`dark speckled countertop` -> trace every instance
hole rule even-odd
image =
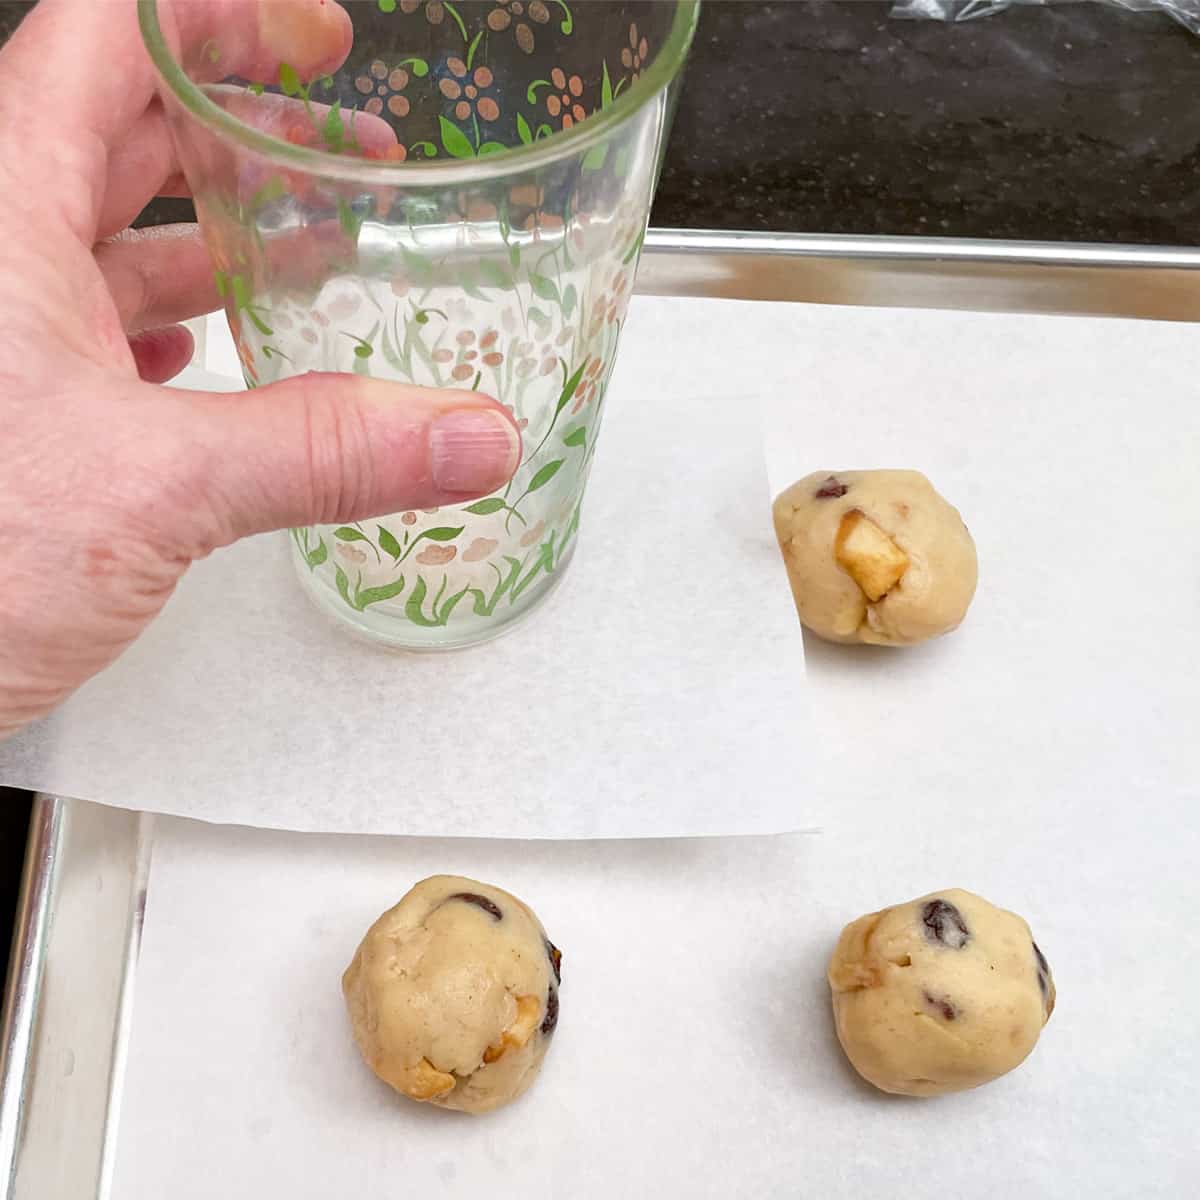
[[[868,234],[940,235],[1086,241],[1193,244],[1200,235],[1200,109],[1191,101],[1200,82],[1200,40],[1161,14],[1136,14],[1095,5],[1014,9],[993,18],[952,25],[889,20],[887,3],[794,2],[767,4],[716,1],[704,11],[655,213],[656,224]]]
[[[1192,101],[1200,81],[1200,41],[1164,16],[1132,13],[1090,4],[1012,10],[998,17],[953,26],[890,20],[885,0],[792,0],[784,3],[708,0],[684,86],[653,220],[659,226],[875,234],[955,236],[1192,245],[1200,238],[1200,107]],[[7,926],[23,845],[26,803],[0,791],[0,928]],[[12,30],[29,4],[0,0],[0,41]],[[145,214],[146,222],[187,218],[188,205],[162,201]]]
[[[659,226],[1174,244],[1194,244],[1200,236],[1200,107],[1190,101],[1200,83],[1200,40],[1163,15],[1131,12],[1087,3],[1055,8],[1015,8],[995,17],[952,25],[889,19],[887,0],[706,0],[653,216]],[[187,216],[188,206],[163,201],[146,220],[176,220]],[[28,4],[0,0],[0,38]]]

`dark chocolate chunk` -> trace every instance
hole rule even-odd
[[[497,921],[502,920],[503,914],[500,908],[491,900],[481,895],[473,893],[461,892],[453,894],[446,899],[451,900],[458,900],[475,905],[485,911]]]
[[[540,1029],[543,1035],[552,1034],[557,1025],[559,1013],[559,1003],[557,989],[552,986],[547,993],[546,1014]]]
[[[1038,982],[1044,1000],[1048,997],[1049,989],[1050,968],[1046,959],[1034,941],[1032,945],[1036,961]]]
[[[562,952],[552,943],[546,938],[545,943],[546,952],[555,975],[556,982],[561,983],[561,972]]]
[[[924,994],[924,999],[928,1005],[938,1011],[943,1018],[948,1021],[956,1019],[957,1011],[954,1005],[947,998],[936,998],[927,991]]]
[[[953,904],[939,898],[928,902],[923,906],[922,919],[928,940],[955,949],[962,949],[970,939],[970,933],[961,913]]]
[[[834,498],[839,498],[845,495],[848,490],[848,486],[844,484],[833,475],[830,475],[822,484],[815,494],[815,498],[821,499]]]

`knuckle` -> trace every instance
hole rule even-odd
[[[123,235],[118,235],[97,247],[95,257],[111,294],[116,302],[122,323],[127,330],[137,331],[152,302],[152,288],[150,279],[138,251],[138,244]]]
[[[344,386],[333,386],[320,376],[307,376],[303,385],[302,405],[304,414],[303,451],[308,511],[312,513],[312,523],[322,524],[345,520],[361,515],[374,490],[374,475],[368,422],[362,407],[354,398],[346,396]]]

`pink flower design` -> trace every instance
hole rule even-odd
[[[423,7],[425,19],[430,25],[437,26],[443,23],[445,16],[445,6],[442,0],[399,0],[399,5],[401,12],[407,15],[411,15]]]
[[[593,338],[599,335],[605,323],[618,324],[622,321],[628,308],[630,282],[627,270],[618,266],[612,276],[607,290],[598,297],[592,309],[592,318],[589,325],[588,335]]]
[[[572,414],[578,413],[584,406],[596,399],[599,390],[602,373],[602,360],[598,357],[594,357],[589,363],[585,370],[576,395],[575,403],[572,409]]]
[[[385,106],[394,117],[403,118],[409,114],[411,108],[410,101],[402,93],[410,81],[409,73],[402,67],[389,68],[383,60],[375,59],[364,72],[355,78],[355,87],[360,94],[371,97],[363,104],[364,111],[376,115],[382,114]]]
[[[526,341],[517,341],[512,348],[517,357],[516,364],[516,376],[525,380],[536,373],[541,378],[552,374],[558,365],[558,358],[552,343],[536,344]]]
[[[487,66],[479,66],[471,73],[464,62],[455,56],[446,61],[451,77],[443,78],[439,83],[439,89],[446,99],[455,101],[454,114],[459,121],[470,119],[473,111],[485,122],[495,122],[500,116],[500,106],[494,96],[482,94],[484,90],[492,88],[495,79],[492,72]]]
[[[522,536],[521,543],[522,547],[527,548],[533,545],[546,531],[546,521],[539,521]]]
[[[534,545],[541,537],[545,529],[545,520],[539,520],[536,524],[529,529],[520,539],[520,547],[527,548]]]
[[[434,362],[443,365],[454,363],[450,373],[453,380],[461,382],[471,379],[483,368],[495,370],[503,364],[505,357],[503,352],[498,349],[499,332],[491,328],[480,334],[471,329],[462,329],[455,336],[456,349],[443,346],[433,351],[431,357]]]
[[[625,68],[632,71],[631,81],[636,81],[639,77],[641,70],[648,58],[648,42],[644,36],[640,37],[636,23],[631,23],[629,30],[629,45],[621,50],[621,61]]]
[[[533,184],[523,184],[512,187],[509,194],[510,208],[513,225],[534,234],[534,240],[540,240],[541,230],[557,230],[563,227],[564,221],[561,215],[544,210],[545,194],[542,188]]]
[[[343,294],[337,296],[326,305],[325,315],[333,322],[342,322],[351,317],[359,308],[361,304],[361,299],[356,293]]]
[[[526,54],[531,54],[535,47],[535,36],[532,27],[521,18],[525,16],[537,24],[547,24],[550,18],[550,12],[543,0],[528,0],[528,4],[521,0],[496,0],[496,7],[488,14],[487,23],[489,29],[497,33],[512,28],[516,44]]]
[[[550,78],[553,88],[546,96],[547,111],[552,118],[561,118],[560,125],[564,130],[572,127],[574,123],[584,120],[587,114],[579,100],[584,90],[582,79],[577,75],[567,76],[561,68],[555,66],[550,73]]]
[[[474,562],[481,561],[489,557],[499,547],[499,540],[492,538],[475,538],[471,543],[462,556],[462,562]]]
[[[445,565],[452,561],[457,555],[457,550],[455,546],[429,545],[416,555],[416,562],[428,566],[438,566]]]

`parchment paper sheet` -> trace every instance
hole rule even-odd
[[[1200,1107],[1200,941],[1194,816],[1178,790],[1117,820],[1116,806],[1076,800],[1049,825],[1011,824],[1001,806],[984,826],[955,819],[956,805],[919,803],[896,786],[845,811],[823,835],[769,838],[564,842],[368,839],[250,831],[166,820],[155,850],[118,1141],[113,1200],[325,1200],[542,1196],[554,1200],[778,1198],[976,1200],[1073,1196],[1177,1200],[1192,1193],[1200,1158],[1194,1123]],[[462,1117],[406,1102],[369,1075],[349,1037],[338,980],[367,924],[417,879],[443,870],[501,883],[534,906],[564,953],[561,1020],[540,1081],[519,1104],[486,1118]],[[1033,1055],[1018,1071],[979,1091],[933,1101],[886,1097],[861,1083],[844,1062],[833,1032],[823,968],[842,924],[862,911],[960,883],[1026,915],[1057,976],[1058,1006]]]
[[[922,468],[963,512],[980,546],[981,588],[967,623],[951,638],[905,653],[808,645],[812,728],[794,720],[774,750],[794,767],[794,803],[824,830],[814,837],[579,843],[319,838],[164,822],[154,855],[115,1177],[117,1200],[370,1197],[757,1197],[1176,1198],[1193,1193],[1200,1168],[1200,1007],[1198,690],[1200,438],[1195,329],[1125,322],[692,302],[638,302],[625,363],[654,348],[673,386],[686,379],[697,406],[740,418],[763,402],[773,484],[817,468],[890,465]],[[562,1022],[541,1083],[520,1105],[482,1121],[458,1118],[395,1100],[357,1061],[343,1017],[337,979],[367,924],[421,875],[457,871],[505,885],[533,904],[565,952]],[[841,925],[864,911],[957,884],[1027,916],[1057,975],[1059,1005],[1033,1057],[1019,1071],[980,1091],[928,1103],[883,1097],[860,1084],[843,1062],[832,1033],[823,968]],[[770,803],[754,761],[741,760],[737,801],[751,815]],[[731,731],[771,718],[763,703],[722,702]],[[678,794],[693,786],[695,759],[673,759]]]
[[[661,341],[654,320],[636,321],[621,356],[585,513],[578,552],[562,586],[528,622],[491,644],[452,654],[397,655],[352,641],[309,607],[294,576],[284,535],[250,540],[193,567],[161,617],[125,656],[44,722],[0,747],[0,781],[135,808],[259,826],[321,831],[524,837],[616,837],[774,832],[811,826],[812,815],[794,772],[810,755],[803,705],[803,646],[771,527],[758,414],[707,380],[708,362]],[[669,312],[672,326],[689,320],[687,305]]]

